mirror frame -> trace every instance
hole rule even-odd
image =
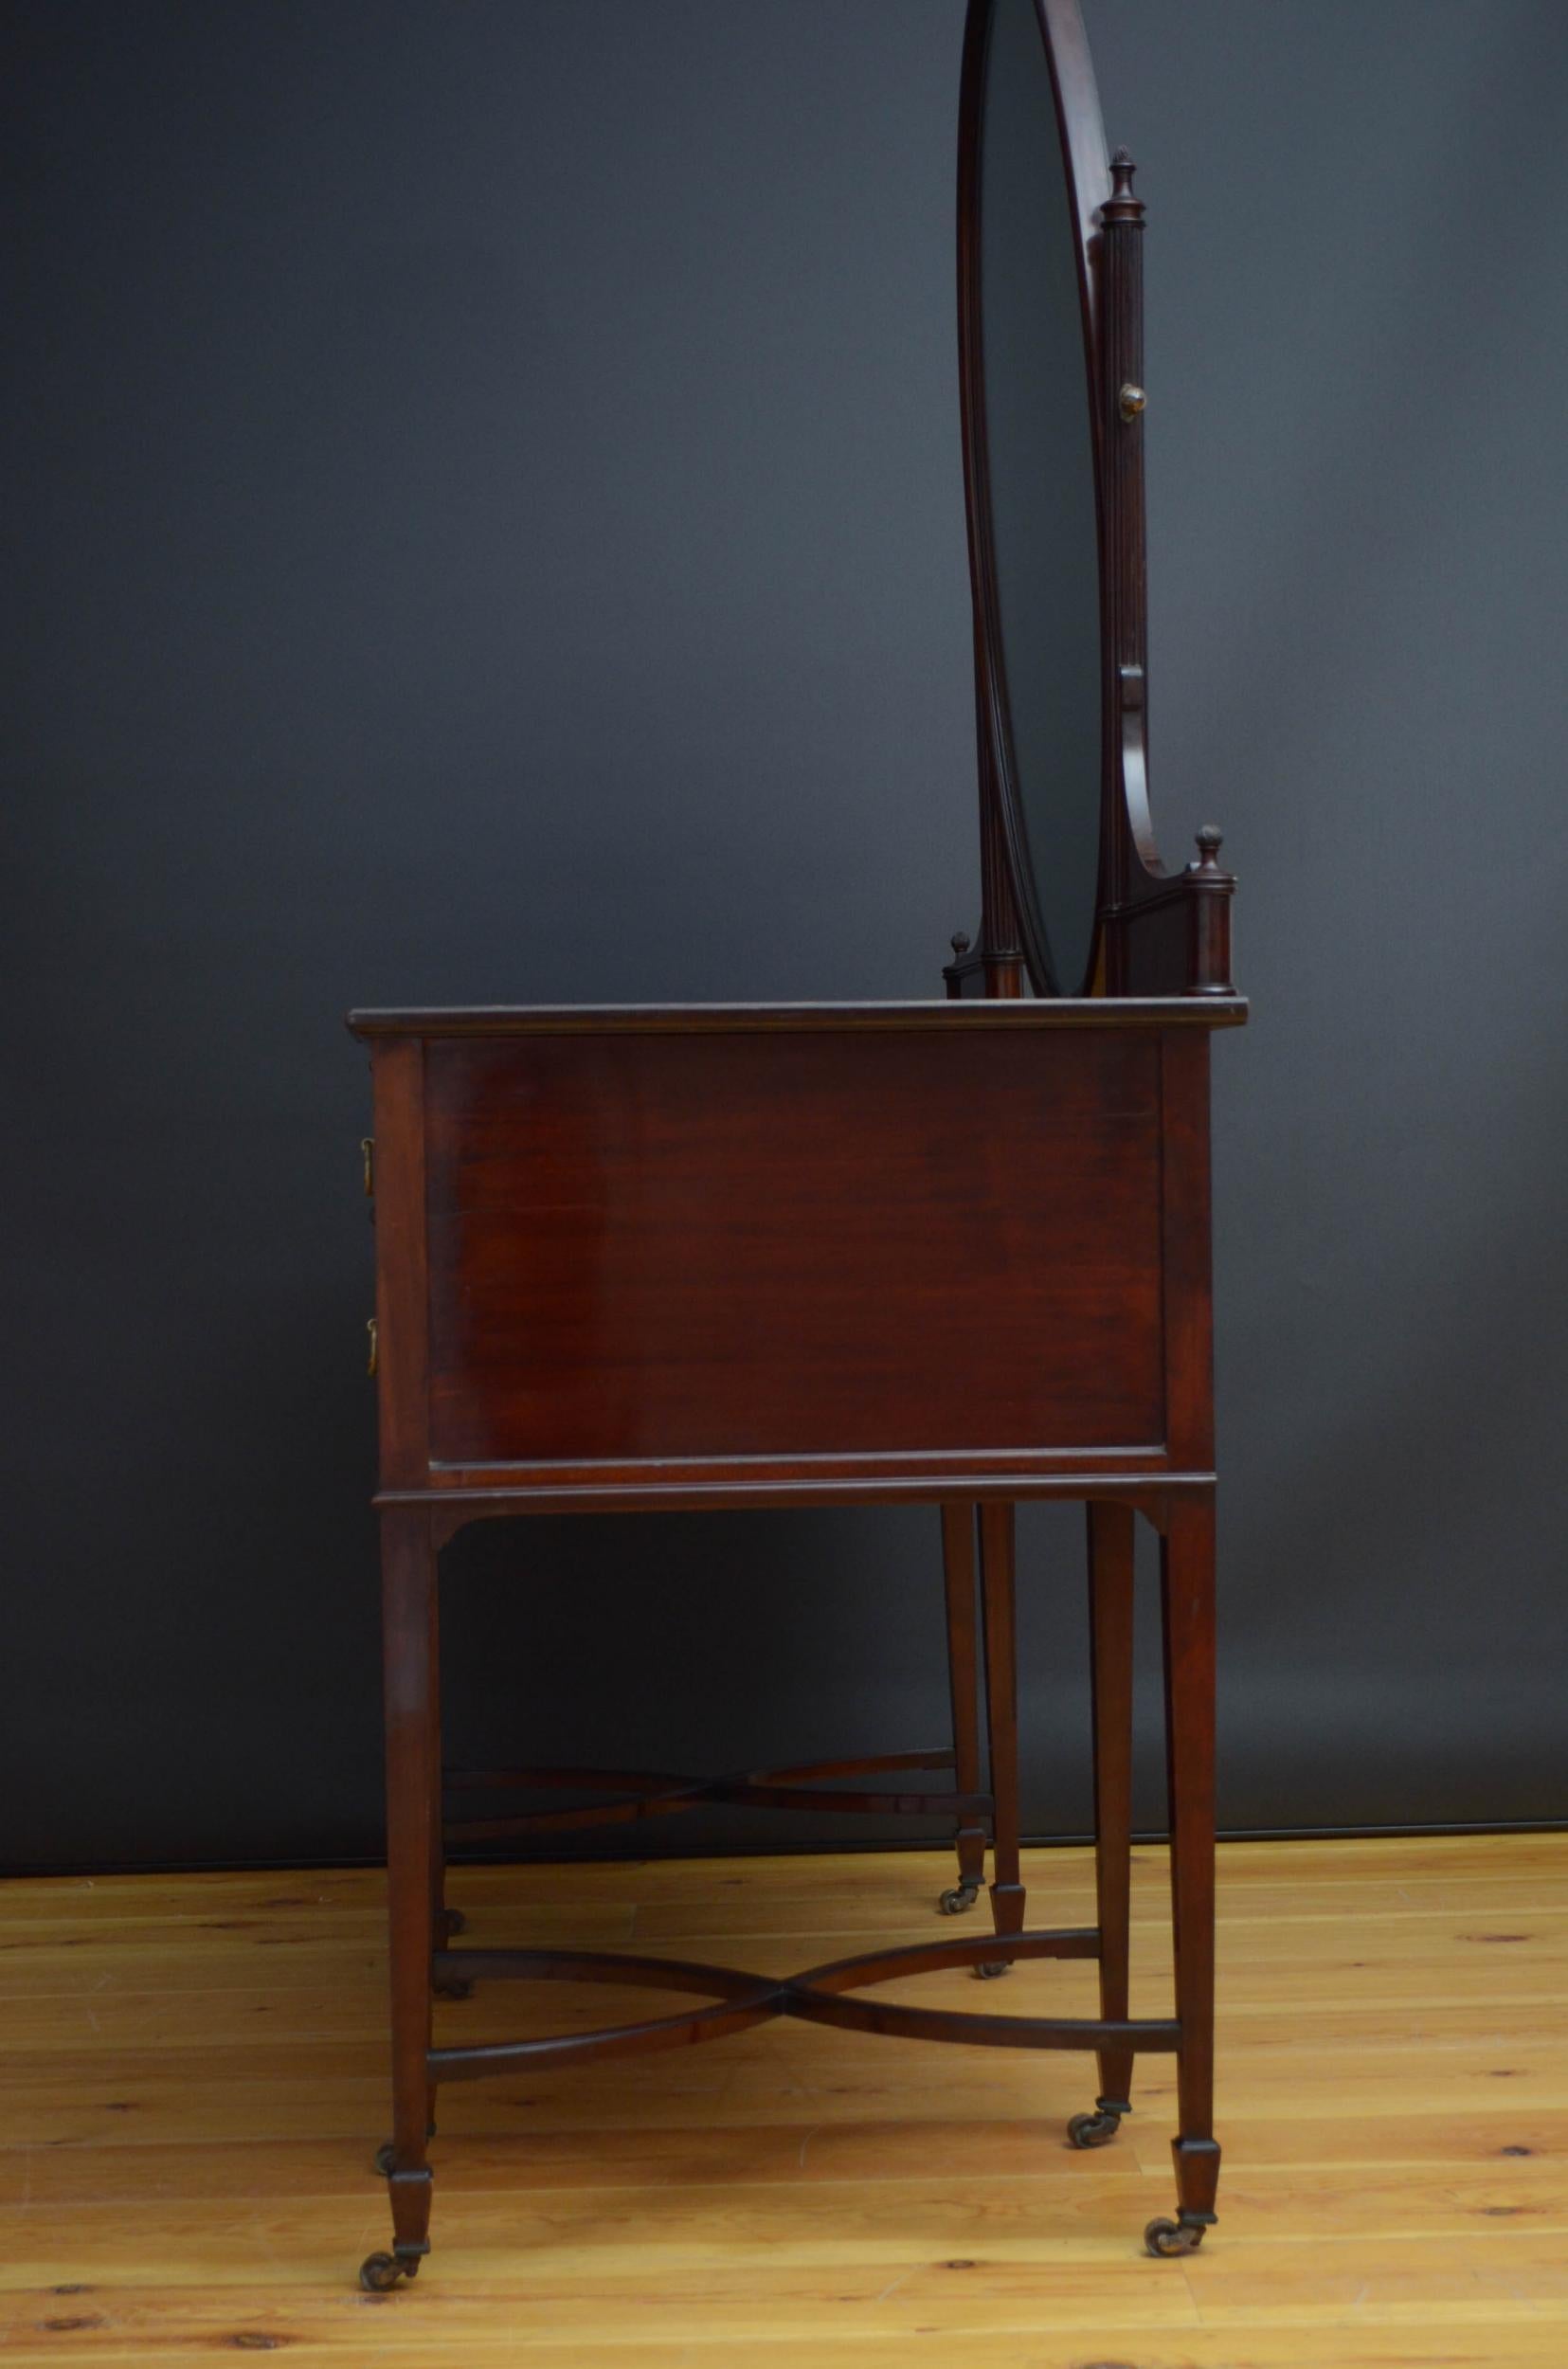
[[[1217,865],[1218,833],[1208,825],[1199,834],[1199,860],[1169,875],[1154,842],[1148,799],[1146,721],[1146,586],[1143,409],[1143,202],[1132,193],[1133,164],[1124,149],[1109,158],[1079,0],[1033,0],[1051,81],[1072,212],[1077,224],[1076,254],[1098,538],[1102,732],[1099,882],[1087,977],[1059,983],[1052,975],[1018,786],[1010,773],[985,423],[981,232],[982,119],[987,46],[996,0],[968,0],[961,84],[958,171],[958,293],[961,416],[974,627],[982,859],[982,922],[978,948],[960,935],[946,977],[949,994],[1022,995],[1028,982],[1038,995],[1235,993],[1230,979],[1230,901],[1235,880]]]
[[[969,0],[964,46],[959,140],[959,335],[964,478],[975,629],[978,740],[982,799],[1005,858],[1007,896],[1003,913],[994,895],[986,899],[993,929],[982,928],[982,949],[1015,968],[1021,954],[1036,994],[1074,994],[1083,983],[1054,978],[1034,872],[1030,865],[1020,784],[1014,778],[1005,709],[1005,667],[993,527],[985,392],[982,243],[983,122],[987,56],[997,0]],[[1077,222],[1076,265],[1085,366],[1085,399],[1090,417],[1099,564],[1102,646],[1105,635],[1106,525],[1100,431],[1099,213],[1112,190],[1103,128],[1087,41],[1076,0],[1034,0],[1039,33],[1051,81],[1072,216]],[[1096,913],[1087,972],[1091,979],[1098,966],[1100,930]],[[1103,903],[1105,852],[1102,845],[1100,897]],[[1106,801],[1102,756],[1102,827]],[[1021,979],[1002,991],[1021,992]]]

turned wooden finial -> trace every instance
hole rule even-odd
[[[1235,882],[1232,875],[1222,869],[1217,859],[1223,837],[1217,826],[1204,823],[1195,834],[1199,853],[1196,860],[1189,862],[1184,876],[1189,898],[1189,958],[1187,993],[1196,994],[1232,994],[1231,908]]]
[[[961,1000],[964,993],[963,980],[965,959],[971,947],[971,938],[965,931],[958,930],[951,935],[950,943],[954,961],[944,968],[944,976],[946,995],[949,1000]]]
[[[1141,225],[1144,212],[1143,201],[1133,192],[1132,182],[1136,167],[1129,152],[1124,147],[1118,149],[1110,161],[1112,190],[1103,208],[1103,217],[1107,222]]]

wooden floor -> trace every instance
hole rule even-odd
[[[175,2361],[238,2350],[431,2369],[520,2361],[540,2369],[1563,2369],[1568,2362],[1568,1836],[1227,1847],[1221,1854],[1220,2224],[1192,2261],[1153,2262],[1139,2248],[1144,2221],[1171,2206],[1172,2059],[1146,2058],[1133,2119],[1105,2152],[1069,2151],[1062,2125],[1093,2093],[1090,2059],[900,2043],[780,2021],[706,2047],[624,2064],[456,2086],[442,2094],[432,2256],[414,2288],[363,2297],[354,2266],[388,2234],[385,2193],[369,2161],[387,2127],[380,1877],[361,1872],[13,1882],[0,1888],[0,2357],[9,2365],[90,2358]],[[946,1856],[903,1854],[457,1872],[475,1941],[622,1945],[784,1973],[883,1941],[930,1935]],[[649,1997],[497,1985],[440,2010],[440,2037],[498,2035],[648,2012]],[[917,1995],[934,2003],[1091,2013],[1091,1967],[1042,1962],[980,1993],[964,1975],[925,1977]],[[1162,1853],[1138,1854],[1134,2013],[1169,2012]],[[1030,1854],[1032,1923],[1091,1921],[1086,1854]]]

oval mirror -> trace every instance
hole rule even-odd
[[[1006,842],[1024,953],[1036,993],[1072,995],[1085,991],[1094,956],[1101,854],[1103,671],[1094,389],[1098,374],[1091,243],[1109,181],[1098,104],[1076,0],[971,0],[965,63],[960,209],[964,400],[982,743]]]

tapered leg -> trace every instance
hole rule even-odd
[[[1087,1507],[1097,1918],[1100,1939],[1099,1978],[1101,2017],[1108,2021],[1126,2020],[1129,2011],[1129,1925],[1132,1737],[1134,1514],[1130,1506],[1092,1501]],[[1129,2111],[1133,2052],[1108,2048],[1098,2053],[1100,2090],[1094,2114],[1076,2115],[1069,2125],[1070,2139],[1079,2147],[1101,2144],[1114,2137],[1122,2115]]]
[[[982,1789],[978,1702],[978,1640],[975,1545],[976,1508],[970,1501],[942,1506],[942,1527],[949,1682],[956,1789],[971,1796]],[[973,1906],[983,1884],[987,1835],[982,1823],[961,1824],[955,1834],[959,1876],[958,1884],[941,1895],[939,1905],[945,1913],[957,1913]]]
[[[440,1947],[448,1935],[448,1914],[445,1902],[445,1858],[442,1828],[443,1798],[440,1757],[438,1753],[431,1773],[432,1799],[430,1823],[429,1878],[430,1885],[432,1933],[435,1946]],[[431,1654],[430,1691],[436,1712],[438,1735],[440,1699],[439,1646],[433,1641]]]
[[[445,1897],[446,1868],[443,1833],[443,1796],[441,1759],[441,1691],[439,1622],[432,1626],[428,1678],[431,1720],[438,1745],[431,1764],[432,1803],[429,1835],[431,1908],[433,1946],[442,1950],[452,1937],[463,1930],[466,1922],[460,1911],[447,1908]],[[472,1981],[447,1978],[435,1983],[436,1994],[447,1998],[464,1998],[472,1995]]]
[[[992,1908],[996,1932],[1005,1936],[1022,1931],[1026,1895],[1020,1880],[1015,1570],[1015,1506],[986,1501],[981,1506],[980,1533],[990,1781],[994,1806]],[[997,1970],[984,1965],[982,1974]]]
[[[1178,2061],[1179,2131],[1173,2144],[1179,2201],[1178,2222],[1154,2221],[1145,2234],[1151,2251],[1162,2253],[1192,2251],[1214,2219],[1220,2151],[1213,2134],[1215,1930],[1215,1731],[1214,1505],[1212,1497],[1176,1501],[1162,1544],[1162,1575],[1177,2014],[1181,2029]]]
[[[440,1749],[432,1756],[431,1778],[432,1801],[429,1833],[429,1856],[432,1928],[434,1947],[441,1948],[451,1933],[460,1929],[463,1921],[460,1912],[448,1910],[445,1900],[445,1860],[442,1826],[443,1803]],[[438,1628],[433,1625],[429,1657],[428,1685],[436,1735],[441,1736],[441,1681]]]
[[[391,2001],[393,2131],[388,2179],[394,2229],[393,2255],[372,2254],[361,2268],[362,2285],[385,2288],[400,2275],[413,2276],[427,2250],[432,2178],[425,2155],[431,2098],[426,2057],[431,2044],[431,1953],[434,1946],[432,1880],[440,1732],[435,1683],[437,1661],[437,1563],[425,1514],[400,1509],[384,1513],[382,1532],[387,1861]]]

